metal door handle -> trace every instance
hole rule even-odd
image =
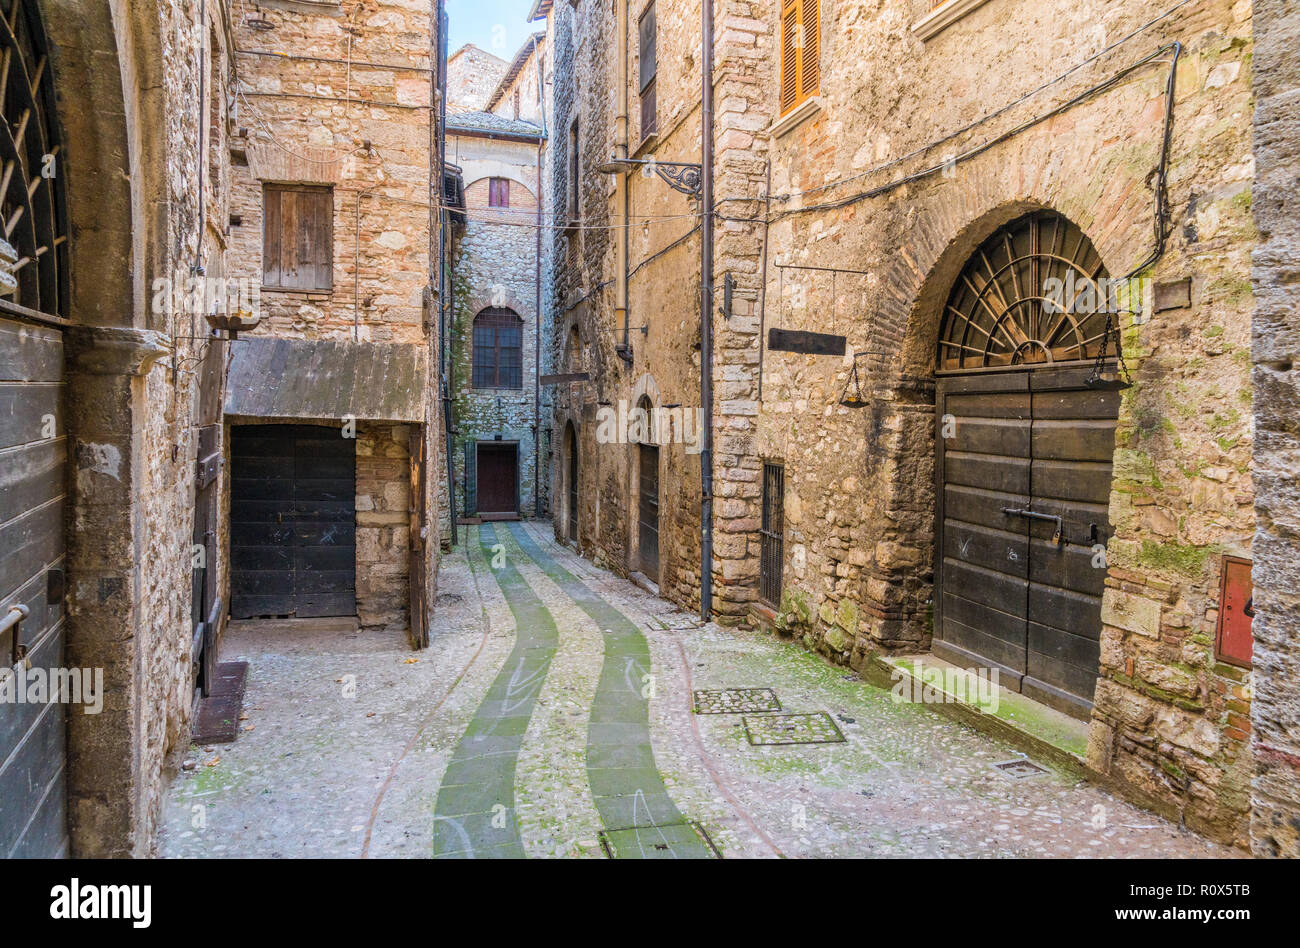
[[[26,656],[29,647],[21,642],[21,623],[30,616],[30,608],[24,604],[16,604],[11,606],[7,614],[0,621],[0,634],[6,631],[12,630],[11,666],[17,666]]]
[[[1014,508],[1001,508],[1004,514],[1021,517],[1026,519],[1050,522],[1056,526],[1052,539],[1053,544],[1064,545],[1063,526],[1063,517],[1056,515],[1051,515],[1026,509]]]

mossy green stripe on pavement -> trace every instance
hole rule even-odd
[[[520,547],[569,598],[601,627],[604,646],[604,660],[590,715],[587,748],[587,772],[596,807],[606,828],[608,842],[615,856],[637,858],[708,858],[713,855],[671,799],[655,762],[650,740],[647,677],[652,673],[648,643],[637,625],[564,568],[534,541],[522,524],[510,523],[509,530]]]
[[[523,858],[525,854],[514,810],[515,773],[523,738],[558,644],[558,634],[553,618],[525,580],[508,560],[502,567],[491,570],[514,617],[516,626],[514,647],[456,747],[437,794],[434,813],[433,855],[463,858]],[[491,562],[497,537],[493,526],[483,525],[478,528],[478,544],[483,558]],[[471,559],[475,559],[472,542],[467,544]]]

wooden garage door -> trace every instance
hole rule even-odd
[[[999,668],[1003,684],[1082,717],[1089,712],[1098,671],[1101,598],[1106,571],[1093,549],[1109,539],[1108,507],[1118,392],[1091,390],[1083,383],[1090,370],[1044,368],[941,379],[938,391],[938,539],[935,653],[961,664]]]
[[[340,429],[306,425],[235,426],[232,431],[231,557],[232,617],[239,618],[268,616],[311,617],[355,615],[355,513],[356,469],[355,440],[343,437]]]
[[[477,500],[478,512],[481,516],[504,515],[518,515],[518,446],[514,444],[478,444],[477,449]]]
[[[63,667],[65,633],[63,589],[67,441],[62,419],[63,365],[62,333],[57,330],[0,319],[0,617],[15,616],[20,605],[29,611],[19,628],[0,634],[0,674],[26,673],[12,666],[15,631],[19,645],[25,646],[32,669],[54,670]],[[65,706],[60,703],[6,703],[0,704],[0,857],[52,856],[66,853]],[[8,684],[17,693],[17,677]]]

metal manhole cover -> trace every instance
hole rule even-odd
[[[640,826],[611,830],[600,830],[597,835],[603,851],[608,858],[678,859],[685,858],[721,858],[721,854],[701,824],[695,820],[669,824]]]
[[[719,690],[703,690],[694,692],[694,712],[698,714],[722,714],[750,712],[754,713],[778,711],[782,710],[781,704],[774,691],[769,688],[734,688]]]
[[[844,742],[845,738],[829,714],[822,712],[814,713],[778,714],[742,718],[747,738],[751,745],[811,744]]]
[[[1015,779],[1021,779],[1047,773],[1046,769],[1026,759],[1017,759],[994,764],[995,769]]]

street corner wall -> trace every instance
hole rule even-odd
[[[409,568],[411,491],[410,425],[378,422],[360,422],[357,429],[356,508],[356,603],[360,627],[405,632],[409,626],[410,606]]]
[[[1296,168],[1300,161],[1300,129],[1294,104],[1300,84],[1300,61],[1293,52],[1300,37],[1300,12],[1279,0],[1257,0],[1254,19],[1255,55],[1252,73],[1256,100],[1254,149],[1257,177],[1252,206],[1261,237],[1253,262],[1256,305],[1254,335],[1255,438],[1254,469],[1257,521],[1253,550],[1255,589],[1253,700],[1250,704],[1254,765],[1251,811],[1251,846],[1255,856],[1300,857],[1300,660],[1300,501],[1297,497],[1295,467],[1300,448],[1295,421],[1300,404],[1300,309],[1295,276],[1300,270],[1300,223],[1295,212]]]
[[[1164,257],[1147,273],[1149,300],[1141,321],[1129,319],[1124,328],[1124,352],[1135,382],[1124,394],[1117,431],[1110,513],[1114,535],[1107,549],[1109,572],[1102,613],[1101,674],[1096,691],[1088,759],[1091,767],[1158,801],[1200,832],[1239,845],[1246,845],[1253,673],[1219,658],[1216,648],[1221,576],[1225,556],[1252,557],[1255,492],[1251,479],[1254,406],[1250,379],[1253,296],[1249,263],[1257,235],[1251,212],[1253,173],[1250,145],[1252,38],[1249,6],[1223,3],[1183,25],[1173,144],[1169,167],[1170,239]]]
[[[264,320],[255,332],[303,339],[356,338],[362,341],[426,344],[423,322],[424,290],[430,284],[432,151],[430,128],[432,40],[429,4],[379,0],[350,6],[345,16],[280,9],[263,11],[275,28],[258,31],[236,22],[241,83],[240,122],[245,133],[235,174],[230,235],[230,273],[238,277],[260,281],[263,274],[263,189],[266,184],[300,184],[332,187],[332,287],[322,291],[263,290],[260,300]]]

